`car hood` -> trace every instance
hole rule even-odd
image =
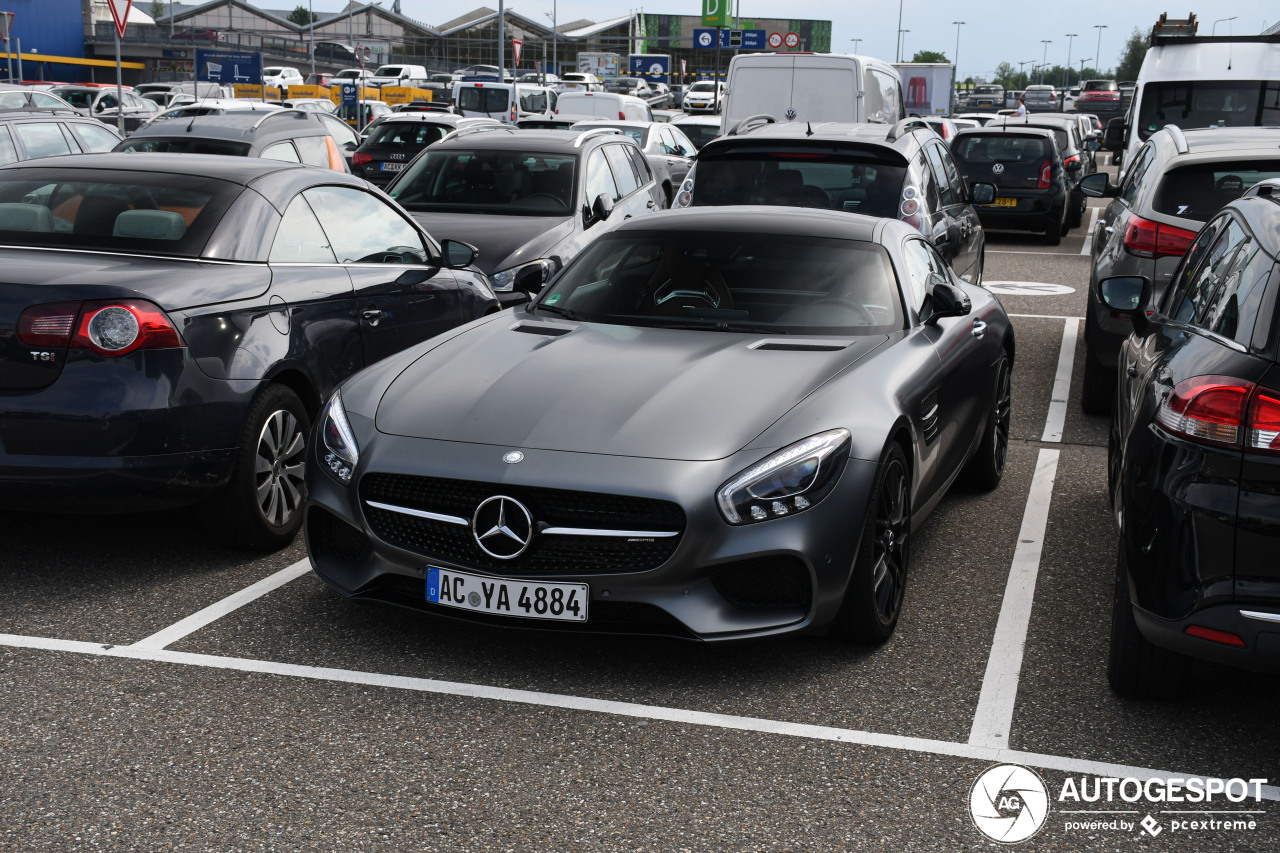
[[[454,239],[471,244],[480,251],[475,264],[489,276],[517,264],[549,256],[563,239],[573,233],[572,218],[563,216],[549,217],[491,214],[427,213],[411,212],[412,217],[437,240]]]
[[[884,335],[839,340],[850,345],[834,351],[777,351],[751,347],[768,336],[541,320],[518,310],[504,320],[475,327],[430,349],[398,375],[381,398],[374,422],[379,432],[408,437],[519,448],[705,462],[731,456],[826,382],[888,340]]]

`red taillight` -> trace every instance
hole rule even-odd
[[[1280,397],[1273,392],[1259,390],[1250,404],[1248,419],[1248,449],[1268,453],[1280,453]]]
[[[1052,161],[1046,161],[1042,166],[1039,176],[1038,189],[1046,189],[1051,186],[1052,170]]]
[[[37,347],[65,347],[70,345],[72,333],[81,303],[77,302],[61,302],[32,306],[24,310],[18,321],[17,330],[18,340],[25,345]]]
[[[373,159],[371,155],[361,152],[357,152],[352,155],[352,165],[363,165],[372,162]]]
[[[1158,223],[1136,216],[1132,216],[1126,226],[1123,243],[1127,251],[1137,256],[1156,258],[1168,256],[1176,257],[1183,255],[1197,234],[1192,231]]]
[[[1247,402],[1254,389],[1253,384],[1230,377],[1209,375],[1192,378],[1179,383],[1158,407],[1155,417],[1156,421],[1169,432],[1203,443],[1241,448]]]
[[[1197,625],[1191,625],[1186,628],[1185,634],[1215,642],[1242,648],[1246,647],[1245,641],[1238,635]]]
[[[1080,156],[1077,154],[1069,157],[1064,160],[1064,167],[1069,167],[1073,163],[1080,163]]]
[[[85,302],[71,346],[90,350],[100,355],[113,357],[127,354],[139,349],[157,349],[183,347],[177,331],[164,313],[154,305],[140,300],[121,300]]]

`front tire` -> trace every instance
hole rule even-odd
[[[1007,355],[1002,355],[997,365],[993,400],[977,451],[965,468],[964,475],[966,482],[975,489],[990,491],[999,485],[1006,467],[1010,434],[1011,412],[1011,366]]]
[[[904,450],[893,441],[880,462],[862,528],[857,555],[841,609],[832,627],[832,634],[840,639],[878,645],[889,639],[897,624],[905,594],[905,581],[909,562],[910,504],[910,475]]]
[[[1086,345],[1081,395],[1081,408],[1084,413],[1095,415],[1106,415],[1110,413],[1116,392],[1116,379],[1115,372],[1105,367]]]
[[[221,494],[204,507],[203,520],[210,534],[230,547],[245,550],[270,552],[282,549],[293,541],[302,523],[302,508],[307,496],[304,473],[310,418],[302,402],[292,390],[280,385],[267,385],[258,395],[251,406],[239,443],[237,458],[230,481]]]
[[[1141,634],[1133,614],[1133,605],[1130,597],[1124,546],[1121,540],[1118,556],[1113,603],[1113,611],[1107,676],[1112,689],[1119,695],[1133,698],[1162,699],[1176,698],[1183,693],[1190,674],[1192,661],[1190,657],[1153,645]]]

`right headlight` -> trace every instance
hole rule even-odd
[[[802,512],[817,504],[831,492],[847,460],[851,443],[851,432],[842,428],[814,435],[775,453],[731,479],[717,490],[716,499],[720,510],[727,521],[735,525],[754,523]]]
[[[335,392],[329,400],[323,411],[322,440],[324,447],[323,461],[332,475],[345,485],[349,484],[358,460],[358,446],[341,401],[340,393]]]

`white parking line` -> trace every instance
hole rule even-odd
[[[1083,317],[1064,315],[1050,315],[1028,314],[1007,314],[1011,318],[1040,319],[1065,320],[1080,320],[1084,319]]]
[[[138,649],[162,649],[217,620],[239,608],[282,586],[310,571],[310,565],[308,559],[303,559],[286,568],[207,607],[156,633],[134,643],[132,647]]]
[[[1069,258],[1075,258],[1080,256],[1077,253],[1071,252],[1042,252],[1019,250],[987,250],[987,254],[1019,254],[1045,256],[1057,256]]]
[[[757,718],[548,693],[348,670],[188,653],[159,649],[104,645],[69,640],[0,634],[0,646],[153,662],[383,688],[605,714],[817,740],[832,741],[988,762],[1013,762],[1068,773],[1148,779],[1207,779],[1211,777],[994,747]],[[1262,786],[1262,799],[1280,802],[1280,786]]]
[[[1085,239],[1079,254],[1082,255],[1090,255],[1093,243],[1093,237],[1102,207],[1095,206],[1091,208],[1090,221],[1086,233]]]
[[[1070,390],[1072,370],[1078,333],[1078,319],[1068,318],[1065,322],[1057,369],[1051,395],[1049,411],[1041,440],[1047,442],[1061,442]]]

